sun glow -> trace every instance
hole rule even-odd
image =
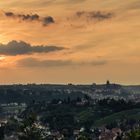
[[[5,56],[0,56],[0,60],[4,60],[5,58]]]

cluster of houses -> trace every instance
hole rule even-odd
[[[117,137],[123,137],[123,138],[127,137],[128,132],[130,132],[132,128],[134,129],[138,129],[140,128],[140,124],[136,123],[135,123],[131,129],[127,129],[126,131],[122,130],[120,130],[122,129],[117,127],[110,129],[108,129],[104,126],[97,128],[92,128],[90,131],[89,135],[92,137],[89,137],[93,140],[116,140]],[[50,126],[46,126],[42,125],[39,121],[35,123],[34,124],[35,128],[40,129],[42,133],[42,135],[46,138],[53,140],[62,140],[66,137],[63,134],[56,130],[52,130],[48,127]],[[70,140],[78,140],[79,137],[86,131],[84,127],[82,127],[79,129],[73,130],[73,136],[70,137]],[[14,132],[10,135],[5,135],[5,136],[4,140],[18,140],[18,136],[21,135],[22,135],[22,133],[18,133]],[[7,124],[7,120],[1,120],[0,123],[0,128],[5,125]],[[95,134],[95,130],[97,132],[98,129],[98,135],[93,135],[91,134]]]

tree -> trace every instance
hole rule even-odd
[[[140,129],[136,129],[138,130],[131,130],[128,134],[126,138],[126,139],[123,140],[140,140]]]
[[[93,139],[93,135],[92,137],[89,133],[85,132],[83,132],[78,136],[77,140],[92,140]]]
[[[19,133],[19,140],[43,140],[45,139],[43,135],[43,131],[39,128],[38,127],[36,121],[36,115],[33,113],[32,113],[25,119],[24,120],[20,126],[19,131],[18,135]]]
[[[4,126],[1,126],[0,129],[0,140],[4,140]]]

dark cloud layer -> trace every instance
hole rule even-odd
[[[24,58],[26,59],[22,59],[17,62],[17,66],[28,67],[54,67],[69,66],[75,66],[79,65],[77,66],[81,65],[82,66],[87,65],[98,66],[106,64],[107,62],[103,60],[88,62],[76,62],[69,60],[41,60],[34,58]]]
[[[40,53],[45,53],[57,51],[65,49],[63,47],[49,46],[37,45],[39,46],[33,46],[23,41],[19,41],[19,42],[14,40],[12,41],[7,44],[0,44],[0,55],[12,55],[10,56],[19,55],[27,54]]]
[[[41,17],[37,14],[25,14],[27,15],[23,14],[16,14],[12,12],[6,12],[4,13],[6,17],[14,18],[18,18],[23,21],[38,21],[42,23],[42,25],[46,26],[47,25],[51,24],[55,22],[53,18],[53,17],[49,16],[43,17]]]
[[[109,12],[93,11],[89,12],[83,11],[78,11],[77,13],[76,11],[76,16],[80,18],[82,17],[86,17],[86,18],[90,19],[103,20],[111,18],[113,15],[113,13]]]

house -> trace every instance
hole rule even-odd
[[[99,140],[115,140],[117,136],[117,135],[113,133],[111,131],[109,132],[102,132],[99,137]]]

